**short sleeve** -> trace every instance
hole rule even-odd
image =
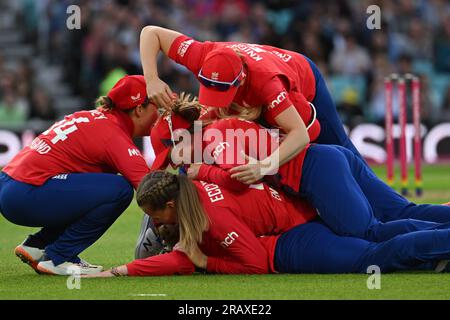
[[[171,46],[168,54],[169,58],[179,64],[183,65],[197,76],[197,75],[200,70],[207,52],[209,52],[214,43],[210,42],[203,42],[197,41],[185,35],[182,35],[175,39]]]
[[[293,104],[285,87],[278,77],[273,78],[266,84],[264,86],[260,93],[263,104],[265,107],[263,116],[268,123],[275,126],[275,118]]]

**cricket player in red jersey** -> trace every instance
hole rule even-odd
[[[450,227],[450,206],[423,204],[417,205],[406,200],[391,189],[366,168],[362,160],[347,149],[333,145],[312,144],[308,146],[293,159],[279,168],[278,173],[264,177],[267,182],[278,190],[283,190],[290,195],[308,200],[320,213],[321,218],[328,227],[339,235],[356,237],[376,242],[388,240],[397,235],[420,230],[443,229]],[[249,186],[232,178],[230,173],[231,169],[245,162],[244,154],[249,154],[258,159],[271,155],[278,147],[278,140],[271,131],[253,122],[236,118],[220,119],[205,127],[194,127],[194,123],[184,118],[175,104],[172,114],[161,117],[155,124],[151,132],[151,140],[155,150],[156,157],[151,170],[164,168],[171,159],[174,164],[190,164],[187,174],[190,178],[217,184],[236,191],[243,191]],[[399,219],[383,222],[374,215],[384,216],[386,211],[391,214],[424,217],[424,219]],[[431,220],[436,217],[443,220],[441,223]],[[195,153],[200,153],[199,159],[195,161]],[[196,133],[199,137],[201,144],[197,142]],[[199,132],[191,133],[196,128]],[[204,162],[199,164],[193,162]]]
[[[376,265],[384,272],[399,270],[431,270],[439,266],[440,271],[445,270],[445,264],[439,261],[450,258],[450,229],[415,232],[398,236],[389,241],[378,243],[350,237],[337,236],[325,225],[319,221],[311,221],[317,216],[310,206],[300,207],[294,204],[281,193],[262,184],[256,185],[241,193],[232,193],[216,185],[203,182],[193,182],[184,175],[175,175],[162,171],[155,171],[145,176],[138,188],[136,198],[139,206],[157,222],[167,224],[179,224],[179,241],[172,252],[143,259],[138,259],[130,263],[87,277],[138,276],[153,276],[183,274],[192,274],[196,267],[211,273],[238,274],[259,274],[279,272],[290,273],[366,273],[369,266]]]
[[[110,91],[107,96],[99,99],[100,106],[95,110],[81,111],[67,116],[42,133],[28,146],[23,149],[0,173],[0,210],[6,219],[17,225],[43,228],[38,232],[28,237],[15,251],[16,255],[29,264],[38,272],[63,275],[71,273],[73,267],[79,268],[81,274],[97,272],[102,268],[81,261],[78,255],[96,241],[127,208],[140,181],[149,171],[147,164],[133,141],[133,137],[146,136],[157,117],[157,108],[147,99],[145,82],[143,76],[124,76]]]
[[[147,84],[148,96],[159,105],[167,108],[171,107],[170,88],[158,78],[156,62],[157,54],[161,51],[174,61],[186,67],[196,76],[200,83],[199,102],[208,107],[223,108],[238,106],[239,110],[244,109],[260,112],[250,112],[253,116],[248,120],[256,120],[257,114],[262,113],[261,121],[267,126],[279,127],[286,135],[279,149],[279,159],[262,159],[255,164],[236,167],[232,171],[233,177],[250,184],[262,179],[266,167],[281,166],[293,158],[311,142],[341,145],[360,155],[349,139],[345,132],[323,78],[314,63],[306,57],[298,53],[270,46],[232,42],[200,42],[178,32],[155,26],[146,26],[141,33],[141,59]]]

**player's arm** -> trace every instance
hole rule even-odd
[[[180,275],[186,275],[191,274],[195,271],[195,267],[188,257],[182,252],[178,251],[174,251],[169,253],[152,256],[144,259],[137,259],[130,263],[96,274],[85,276],[82,277],[92,278],[103,277],[126,276],[157,276]]]
[[[105,161],[110,167],[115,169],[119,173],[123,175],[133,186],[136,189],[144,176],[150,172],[150,170],[140,152],[132,142],[123,137],[115,137],[106,144]]]
[[[239,192],[248,189],[248,185],[242,183],[235,179],[231,178],[231,175],[229,171],[215,165],[210,165],[202,163],[202,164],[192,164],[188,170],[188,175],[191,179],[195,179],[203,181],[210,183],[216,184],[230,190]]]
[[[140,54],[144,75],[147,85],[147,91],[148,97],[154,101],[158,106],[170,109],[172,102],[172,92],[168,85],[160,79],[159,79],[157,67],[157,56],[161,50],[167,56],[171,47],[176,38],[182,35],[181,33],[168,29],[156,26],[147,26],[142,29],[140,37]]]
[[[305,124],[299,113],[293,103],[290,99],[283,85],[280,81],[275,80],[268,84],[261,93],[271,92],[267,100],[268,110],[266,116],[272,118],[276,124],[285,134],[284,138],[278,149],[265,159],[258,161],[253,161],[248,164],[231,169],[232,177],[244,183],[249,184],[257,182],[265,175],[275,173],[278,168],[292,159],[296,156],[307,146],[310,141],[308,132]],[[310,108],[305,98],[304,103],[300,108]]]

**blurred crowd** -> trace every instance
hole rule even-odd
[[[382,123],[384,118],[384,78],[392,72],[405,73],[411,72],[420,76],[422,87],[422,115],[425,123],[431,124],[450,120],[450,3],[445,0],[304,0],[300,1],[282,0],[278,1],[236,0],[46,0],[16,0],[17,16],[28,40],[36,49],[36,53],[45,57],[49,64],[62,66],[65,80],[76,94],[83,97],[89,107],[97,95],[104,94],[116,80],[125,74],[141,73],[139,50],[139,34],[144,25],[157,25],[174,29],[200,40],[233,41],[268,44],[303,53],[312,59],[323,73],[344,121],[351,126],[366,121]],[[17,64],[16,72],[0,79],[0,121],[9,112],[11,118],[32,117],[54,117],[55,113],[51,107],[51,98],[42,90],[31,87],[32,70],[25,60]],[[161,56],[159,63],[159,74],[175,91],[198,92],[195,78],[183,68]],[[68,30],[66,26],[67,6],[77,4],[81,9],[81,30]],[[381,30],[369,30],[365,24],[369,15],[366,11],[369,5],[378,5],[381,9]]]

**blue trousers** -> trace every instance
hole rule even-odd
[[[450,259],[450,230],[437,230],[419,231],[397,236],[387,241],[376,243],[353,237],[338,236],[324,224],[320,220],[300,225],[281,235],[276,244],[274,267],[278,272],[287,273],[366,273],[369,266],[374,265],[379,266],[382,272],[391,272],[397,270],[432,270],[440,260]]]
[[[387,240],[397,235],[420,230],[445,229],[450,228],[450,206],[436,205],[416,205],[406,200],[376,177],[360,158],[351,151],[341,146],[315,144],[310,147],[306,155],[303,167],[300,193],[301,197],[306,198],[317,209],[322,219],[337,235],[357,237],[371,241],[379,242]],[[445,223],[426,221],[428,217],[440,217]],[[394,216],[408,218],[393,220],[389,218]],[[382,222],[378,217],[382,217],[386,222]],[[412,220],[408,217],[417,217]]]
[[[321,132],[316,142],[320,144],[325,144],[340,145],[351,151],[361,159],[366,168],[362,174],[365,175],[366,181],[370,180],[372,184],[376,184],[377,187],[365,188],[366,184],[361,185],[365,193],[370,200],[373,207],[375,217],[385,222],[400,219],[411,219],[424,220],[444,223],[445,222],[450,222],[450,215],[446,209],[439,210],[434,206],[420,206],[421,210],[416,210],[416,205],[408,201],[400,195],[395,195],[396,191],[383,184],[379,179],[374,179],[374,175],[372,171],[351,141],[345,132],[334,103],[323,78],[317,67],[310,59],[306,58],[309,62],[316,80],[316,95],[312,102],[316,106],[317,117],[321,125]],[[386,194],[389,194],[389,201],[382,197]],[[399,210],[400,206],[405,209]]]
[[[305,57],[308,61],[310,65],[314,75],[316,83],[316,91],[315,96],[312,102],[316,108],[317,118],[321,126],[321,130],[319,136],[315,142],[321,144],[330,144],[342,146],[352,151],[364,161],[365,161],[351,141],[344,129],[342,122],[339,117],[336,106],[326,85],[326,83],[318,68],[309,58]]]
[[[79,262],[78,255],[101,237],[104,233],[125,210],[133,199],[134,191],[130,183],[124,177],[114,174],[92,173],[69,174],[55,177],[40,186],[34,186],[14,180],[4,173],[0,173],[0,210],[5,218],[14,224],[31,227],[39,227],[43,228],[33,236],[35,241],[42,244],[48,257],[57,265],[66,261]]]

